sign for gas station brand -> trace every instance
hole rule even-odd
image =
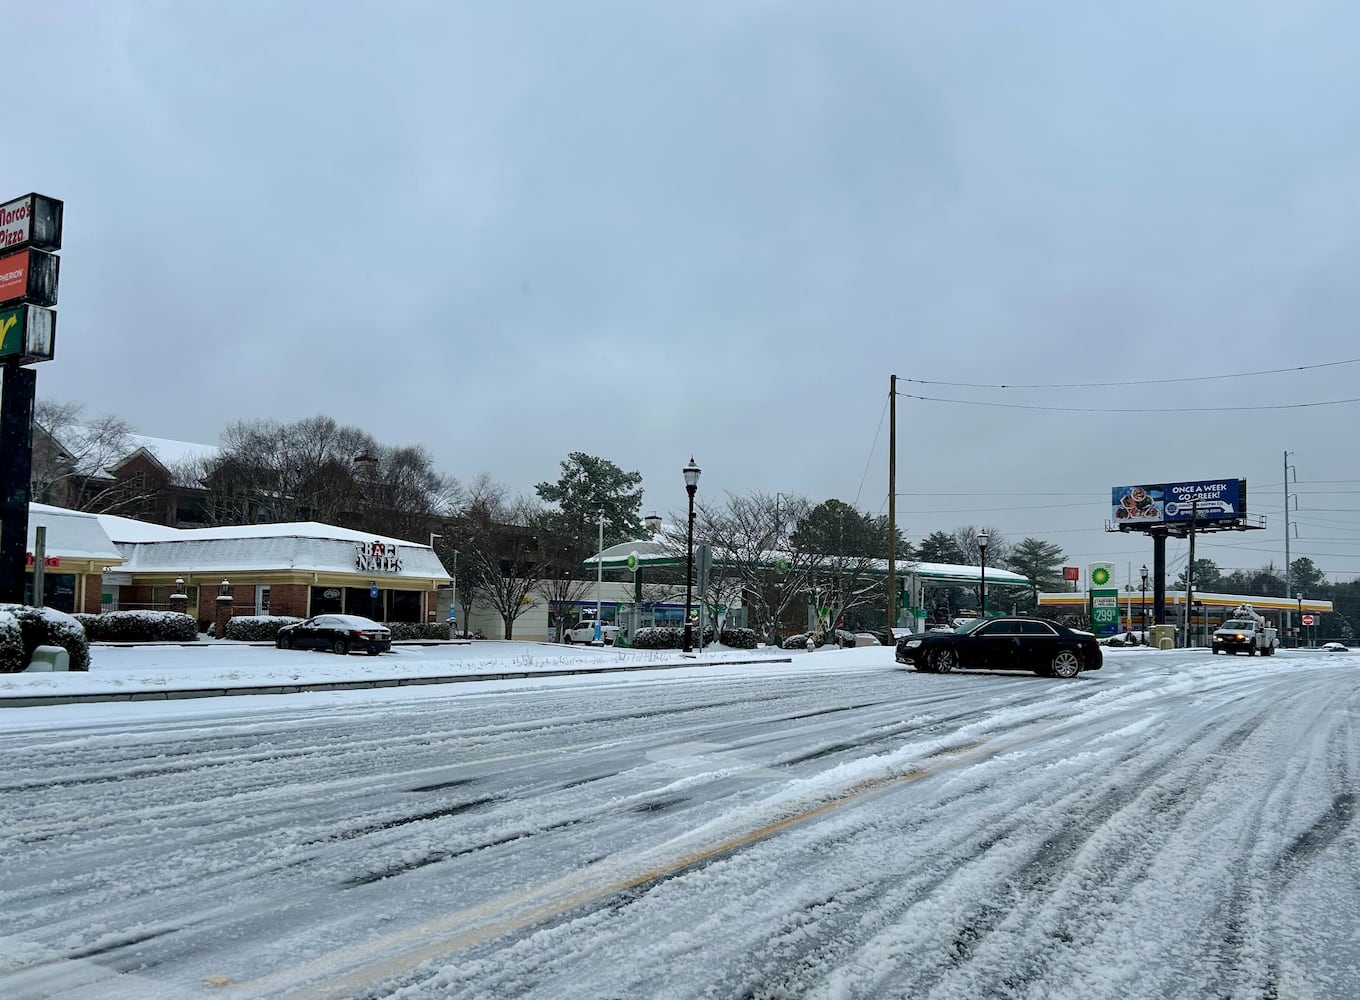
[[[56,305],[57,297],[59,259],[55,254],[35,249],[25,249],[0,257],[0,305],[18,301],[45,307]]]
[[[0,206],[0,251],[15,250],[30,246],[38,249],[54,251],[61,249],[63,202],[34,193],[30,193]]]
[[[0,363],[11,361],[24,365],[53,359],[56,313],[51,309],[23,304],[0,308]]]

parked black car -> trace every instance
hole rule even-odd
[[[896,660],[923,672],[947,673],[957,669],[1015,669],[1032,671],[1042,676],[1073,678],[1081,671],[1100,669],[1103,663],[1102,653],[1095,636],[1049,621],[1031,618],[971,619],[953,632],[915,633],[899,639],[896,648]]]
[[[305,621],[282,627],[277,634],[276,645],[282,649],[328,649],[342,656],[353,650],[362,650],[373,656],[391,649],[391,631],[383,625],[361,616],[342,614],[322,614]]]

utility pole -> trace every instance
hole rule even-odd
[[[1284,562],[1284,581],[1285,599],[1289,598],[1291,587],[1290,548],[1290,510],[1289,475],[1290,470],[1289,459],[1290,453],[1287,449],[1284,453],[1284,474],[1283,478],[1284,502]],[[1289,611],[1284,611],[1286,635],[1292,634],[1292,624]]]
[[[893,629],[897,624],[895,565],[895,539],[896,533],[895,510],[896,408],[897,388],[897,375],[890,375],[890,398],[889,402],[890,416],[889,462],[888,483],[888,534],[887,547],[888,561],[886,584],[887,589],[886,602],[886,628]]]

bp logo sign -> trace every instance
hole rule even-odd
[[[1094,569],[1092,573],[1091,580],[1092,584],[1097,587],[1103,587],[1109,583],[1111,576],[1110,571],[1105,566],[1099,566]]]
[[[639,564],[639,557],[637,551],[632,551],[627,557],[625,562],[628,570],[635,572],[637,571]]]

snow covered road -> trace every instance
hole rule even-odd
[[[4,882],[0,884],[0,997],[147,998],[221,997],[600,998],[1356,997],[1360,992],[1360,925],[1355,796],[1360,777],[1360,659],[1288,652],[1271,660],[1115,650],[1102,671],[1069,681],[980,673],[933,676],[901,671],[884,647],[796,656],[794,663],[603,677],[184,703],[19,710],[24,722],[7,730],[1,714]]]

